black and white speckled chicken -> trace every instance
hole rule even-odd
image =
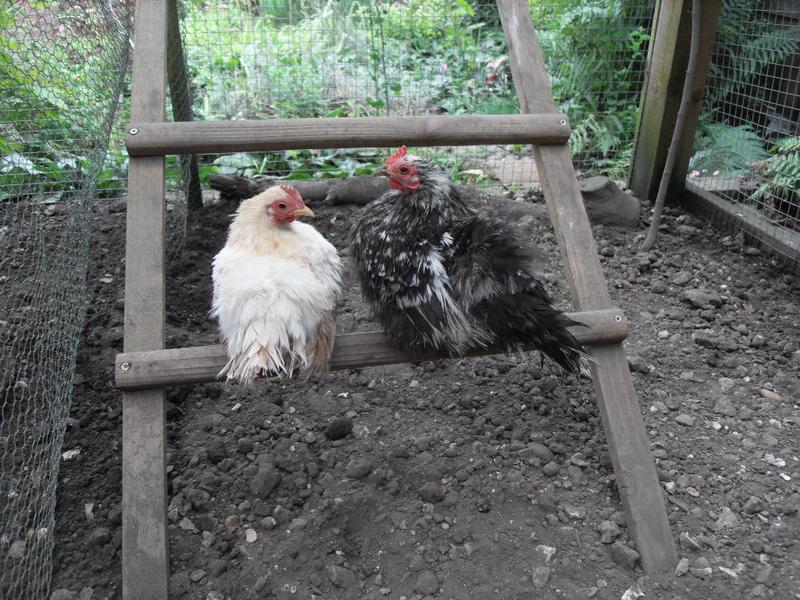
[[[588,358],[583,347],[565,327],[575,323],[554,307],[535,269],[534,250],[520,241],[510,225],[499,218],[476,212],[460,199],[449,176],[442,168],[427,160],[407,153],[404,145],[389,158],[380,173],[388,177],[392,189],[368,205],[354,227],[351,252],[359,277],[364,298],[392,341],[402,347],[443,350],[458,355],[470,348],[498,345],[505,349],[537,349],[568,373],[586,372]]]

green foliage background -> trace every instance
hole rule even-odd
[[[797,147],[798,133],[796,117],[792,131],[791,108],[785,104],[790,98],[780,90],[785,80],[798,75],[789,65],[789,58],[800,51],[800,30],[795,21],[782,19],[777,13],[766,10],[764,3],[752,0],[723,0],[714,52],[708,78],[704,103],[705,110],[696,134],[695,152],[690,161],[691,176],[719,174],[724,177],[739,177],[750,202],[785,215],[796,215],[800,200],[797,191],[800,187],[800,154]]]
[[[426,112],[496,114],[518,113],[519,108],[513,88],[500,21],[494,1],[451,0],[183,0],[182,27],[197,119],[211,119],[422,114]],[[583,174],[601,173],[624,179],[629,167],[652,22],[653,0],[530,0],[558,107],[569,116],[573,131],[569,146]],[[3,113],[0,125],[0,200],[25,194],[49,202],[75,186],[77,179],[96,167],[93,154],[79,143],[102,126],[93,120],[85,97],[103,92],[91,87],[88,75],[96,71],[102,58],[77,63],[66,56],[53,56],[46,62],[18,50],[12,36],[0,37],[0,98]],[[691,168],[697,172],[735,174],[747,171],[750,165],[774,158],[775,168],[759,171],[773,183],[768,189],[786,198],[785,185],[799,182],[778,173],[786,165],[780,139],[767,136],[766,107],[772,100],[769,86],[761,85],[764,72],[798,50],[799,29],[764,20],[761,3],[754,0],[724,0],[715,54]],[[384,156],[379,151],[302,151],[210,157],[201,164],[202,179],[220,171],[289,178],[332,177],[368,173]],[[101,193],[115,194],[123,184],[128,161],[118,134],[97,179]],[[472,169],[469,161],[439,153],[457,177]],[[15,27],[13,4],[0,5],[0,31]],[[173,160],[168,164],[170,181],[179,181],[179,165]],[[66,86],[79,92],[71,96],[53,92]],[[39,181],[35,189],[23,187],[34,178]]]

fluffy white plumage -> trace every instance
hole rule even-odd
[[[211,314],[218,319],[220,330],[230,360],[218,375],[248,383],[258,375],[292,375],[297,368],[309,376],[327,371],[335,334],[334,308],[341,286],[341,261],[335,248],[311,225],[294,221],[294,216],[311,214],[293,188],[279,185],[241,203],[231,225],[226,245],[213,260],[214,293]],[[275,215],[280,206],[287,215]]]

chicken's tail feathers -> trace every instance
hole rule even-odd
[[[557,318],[558,322],[565,327],[590,327],[582,322],[576,320],[570,317],[567,313],[559,312]]]
[[[589,375],[593,361],[584,347],[567,328],[582,325],[550,305],[547,297],[533,289],[525,292],[514,294],[509,293],[497,295],[489,300],[480,303],[473,308],[473,314],[487,325],[487,329],[495,334],[495,339],[507,350],[537,350],[553,362],[565,373]]]
[[[335,342],[336,332],[336,323],[334,311],[331,311],[323,317],[318,326],[316,332],[313,342],[307,349],[307,362],[302,371],[302,378],[305,380],[313,376],[321,375],[328,372]]]
[[[579,373],[591,378],[591,366],[598,364],[586,351],[584,347],[574,336],[570,331],[564,330],[569,339],[565,339],[571,355],[570,363],[571,367],[567,369],[558,363],[562,368],[566,372],[575,374]],[[587,328],[589,326],[568,316],[565,312],[558,313],[557,321],[563,327],[580,327]]]
[[[244,351],[232,356],[226,364],[217,375],[217,379],[226,378],[227,382],[234,381],[248,385],[252,383],[255,378],[262,376],[281,376],[285,375],[291,377],[297,362],[303,360],[293,352],[282,352],[277,349],[270,349],[257,342],[252,342]]]
[[[270,347],[254,340],[242,351],[233,355],[228,350],[229,360],[217,375],[218,380],[224,377],[229,381],[236,381],[249,385],[255,378],[263,376],[280,377],[284,376],[291,377],[300,371],[302,379],[328,372],[335,339],[335,314],[331,310],[319,323],[313,340],[307,344],[290,338],[286,341],[291,345],[280,344]]]
[[[565,329],[553,339],[531,344],[554,362],[566,375],[583,375],[591,378],[591,365],[596,364],[594,360],[586,351],[580,342],[568,331]]]

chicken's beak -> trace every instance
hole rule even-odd
[[[295,217],[314,217],[315,215],[313,211],[309,208],[307,206],[303,206],[303,207],[293,212],[292,215]]]
[[[389,173],[386,167],[382,166],[374,171],[372,175],[378,176],[382,176],[389,177]]]

